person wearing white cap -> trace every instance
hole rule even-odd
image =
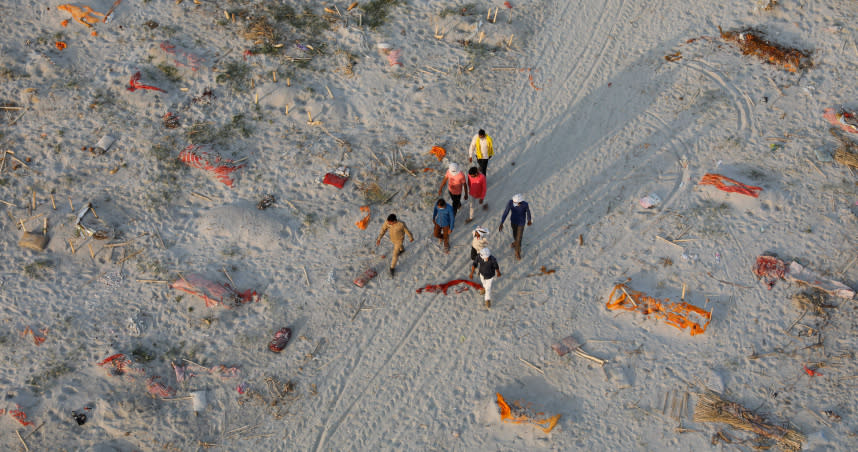
[[[441,196],[444,187],[446,184],[451,197],[453,213],[456,214],[461,206],[461,199],[466,183],[466,178],[464,174],[456,163],[450,163],[438,191],[438,195]],[[465,191],[465,200],[468,200],[468,195]]]
[[[503,224],[506,219],[507,215],[511,213],[510,218],[512,229],[513,241],[510,247],[514,248],[516,259],[521,259],[520,251],[525,225],[532,226],[531,212],[529,208],[529,204],[524,200],[523,195],[519,193],[514,195],[507,205],[503,213],[500,225],[497,231],[502,232],[503,228]]]
[[[479,167],[482,174],[486,175],[488,161],[493,155],[493,142],[491,137],[487,135],[483,129],[480,129],[477,134],[473,138],[469,147],[469,162],[473,162],[473,157],[476,156]]]
[[[471,260],[474,261],[476,260],[479,254],[478,253],[484,248],[488,247],[488,238],[487,240],[488,230],[482,226],[478,226],[473,230],[473,235],[471,253]]]
[[[487,246],[480,250],[478,259],[474,260],[469,276],[469,280],[473,278],[474,270],[479,268],[479,275],[483,288],[480,292],[484,295],[485,304],[486,308],[491,308],[491,290],[493,281],[495,276],[501,277],[501,273],[497,261]]]

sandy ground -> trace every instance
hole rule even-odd
[[[858,108],[854,76],[858,54],[855,2],[759,1],[693,2],[672,0],[583,2],[555,1],[469,2],[409,0],[386,8],[383,2],[336,3],[161,0],[119,2],[107,23],[86,27],[53,2],[2,1],[0,47],[0,151],[0,190],[3,258],[0,262],[0,385],[0,440],[5,450],[750,450],[768,442],[722,423],[694,422],[695,407],[705,387],[804,437],[806,451],[857,449],[855,301],[829,296],[820,312],[804,309],[792,299],[809,288],[778,280],[770,290],[751,273],[757,256],[771,253],[853,287],[858,286],[858,188],[854,171],[830,158],[839,143],[821,113],[828,107]],[[460,211],[447,256],[431,236],[431,209],[446,165],[428,153],[433,145],[447,149],[447,160],[465,164],[469,139],[482,127],[494,138],[496,153],[488,167],[488,208],[467,226]],[[628,280],[629,289],[698,306],[712,314],[705,333],[694,336],[651,316],[605,308],[614,285]],[[467,277],[471,229],[484,224],[502,271],[489,311],[475,291],[418,294],[415,289]],[[810,52],[813,65],[793,73],[746,54],[719,37],[718,26],[727,31],[755,28],[780,45]],[[215,307],[168,284],[194,274],[259,294],[258,302]],[[496,233],[505,202],[522,192],[535,215],[524,236],[523,260],[514,260],[508,228]],[[390,242],[374,247],[378,231],[389,212],[406,222],[415,235],[392,280],[386,273]],[[238,164],[232,187],[178,159],[190,144]],[[533,426],[501,422],[495,394],[561,419],[549,434]],[[763,188],[758,199],[697,184],[709,172]],[[559,357],[549,345],[570,335],[605,365],[571,354]],[[18,246],[24,230],[40,235],[47,219],[48,244],[42,253]],[[291,327],[293,339],[279,355],[266,347],[276,329]],[[351,177],[341,191],[320,181],[338,166],[350,167]],[[89,203],[84,223],[108,236],[100,241],[76,227],[76,215]],[[351,281],[369,265],[382,271],[362,289]],[[91,149],[104,134],[117,138],[106,152]],[[645,210],[638,201],[651,193],[661,197],[660,205]],[[127,360],[122,371],[103,360],[120,352]],[[369,204],[372,218],[366,231],[355,227]],[[141,83],[163,90],[127,89],[138,70]],[[87,5],[104,14],[113,2],[94,0]],[[180,383],[171,363],[195,374]],[[276,201],[264,211],[256,206],[269,193]],[[192,393],[208,402],[194,408]]]

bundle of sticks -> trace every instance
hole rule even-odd
[[[805,435],[796,430],[767,423],[765,419],[737,403],[726,400],[719,394],[707,389],[704,393],[698,395],[698,399],[695,410],[694,417],[694,422],[717,422],[727,424],[734,428],[748,431],[775,441],[782,450],[791,451],[798,451],[802,449],[802,444],[806,439]]]

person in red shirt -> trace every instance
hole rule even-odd
[[[460,170],[458,164],[454,163],[450,163],[437,195],[441,196],[444,186],[447,185],[452,201],[452,207],[454,215],[456,214],[461,206],[461,197],[467,182],[465,176]],[[468,195],[465,191],[465,199],[468,200]]]
[[[468,186],[468,192],[465,199],[468,200],[469,208],[469,216],[465,223],[468,223],[473,220],[474,214],[474,200],[478,200],[478,203],[483,206],[484,211],[488,209],[488,204],[484,202],[487,189],[487,184],[485,175],[481,173],[477,167],[471,167],[468,172],[467,184]],[[470,198],[467,197],[469,193]]]

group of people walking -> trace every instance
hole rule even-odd
[[[482,129],[473,137],[468,150],[468,162],[472,164],[475,157],[477,161],[477,166],[471,166],[465,174],[457,163],[449,163],[445,174],[438,191],[439,198],[434,206],[432,215],[434,236],[445,253],[450,253],[450,235],[455,228],[456,216],[462,206],[462,196],[468,205],[468,216],[464,223],[469,223],[475,219],[475,211],[481,206],[483,210],[488,210],[487,194],[487,169],[489,161],[494,155],[493,139]],[[473,278],[476,269],[483,286],[482,291],[487,309],[491,307],[491,289],[494,278],[501,276],[499,265],[488,244],[488,230],[480,225],[473,230],[470,256],[472,263],[469,279]],[[516,194],[506,203],[497,232],[502,232],[507,217],[509,216],[513,240],[511,244],[517,259],[521,259],[521,246],[525,226],[533,225],[529,205],[521,194]],[[413,243],[413,236],[406,224],[398,219],[395,214],[391,214],[383,225],[376,241],[377,247],[385,234],[389,232],[390,239],[394,246],[389,270],[392,278],[400,254],[406,250],[403,245],[406,234]],[[450,196],[450,203],[442,196],[445,185]]]

